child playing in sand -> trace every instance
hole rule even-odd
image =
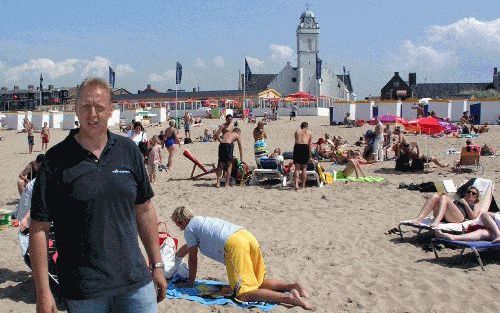
[[[161,151],[161,144],[158,138],[159,137],[155,135],[151,138],[150,143],[150,149],[147,162],[149,178],[151,184],[154,184],[156,180],[156,173],[158,169],[158,165],[162,162]]]
[[[440,230],[436,230],[435,233],[436,237],[450,240],[467,241],[489,240],[493,243],[500,243],[500,212],[493,213],[491,212],[485,212],[480,215],[480,220],[470,226],[468,230],[472,229],[473,230],[464,234],[456,235],[444,233]]]

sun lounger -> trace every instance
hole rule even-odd
[[[494,249],[500,248],[500,243],[494,243],[487,241],[459,241],[443,239],[435,238],[430,241],[436,258],[438,258],[438,256],[436,248],[436,244],[443,244],[449,246],[460,248],[462,249],[460,255],[463,255],[465,249],[471,249],[475,255],[477,260],[480,265],[482,270],[485,271],[479,252],[490,249]]]
[[[256,162],[258,168],[253,170],[252,174],[252,178],[249,184],[253,185],[257,183],[259,179],[263,178],[270,179],[280,179],[281,183],[281,186],[285,187],[287,184],[287,177],[284,173],[283,167],[279,159],[275,158],[256,158]]]
[[[480,201],[476,205],[481,206],[481,214],[488,211],[493,200],[493,195],[494,183],[492,180],[480,178],[476,178],[472,185],[478,188],[480,192]],[[406,226],[416,228],[418,229],[418,235],[423,230],[431,230],[430,225],[434,222],[434,218],[430,217],[426,217],[420,224],[415,224],[410,220],[401,221],[398,226],[399,231],[402,241],[403,239],[403,234],[401,230],[401,226]],[[468,220],[462,223],[440,223],[437,228],[445,232],[455,233],[459,233],[468,228],[469,224],[475,223],[475,220]]]
[[[307,164],[306,173],[306,180],[315,180],[318,187],[323,187],[324,183],[317,171],[316,169],[317,163],[309,163]],[[289,180],[293,181],[294,179],[294,172],[292,171],[291,170]]]

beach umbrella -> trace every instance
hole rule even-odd
[[[444,132],[448,134],[448,133],[455,132],[459,131],[461,129],[458,126],[449,122],[440,120],[439,123],[444,129]]]
[[[420,127],[421,128],[421,132],[430,135],[432,135],[440,133],[444,131],[444,127],[440,124],[438,119],[431,117],[426,117],[422,118],[417,118],[416,122]]]
[[[385,114],[380,116],[379,115],[378,120],[381,122],[385,124],[390,123],[395,123],[397,118],[397,116],[389,114]]]

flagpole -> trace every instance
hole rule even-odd
[[[39,106],[42,106],[43,102],[42,99],[43,101],[42,87],[43,77],[42,79],[42,74],[41,72],[40,79],[40,102]]]
[[[246,77],[247,73],[246,68],[246,59],[245,57],[244,68],[245,69],[244,71],[243,88],[243,97],[242,110],[244,113],[245,107],[246,90]]]
[[[175,113],[176,123],[176,127],[180,125],[177,125],[178,121],[177,122],[178,112],[178,92],[177,75],[177,68],[178,60],[176,60],[176,82],[175,99],[175,105],[176,109]]]

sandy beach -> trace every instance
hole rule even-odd
[[[397,226],[399,221],[416,217],[424,201],[425,193],[398,189],[400,183],[419,183],[451,178],[457,184],[468,178],[479,176],[493,180],[497,185],[500,181],[500,157],[482,157],[481,162],[484,166],[484,174],[469,173],[455,174],[449,167],[442,169],[432,164],[424,173],[394,173],[394,161],[381,162],[363,167],[366,174],[386,178],[382,183],[336,183],[320,188],[314,186],[295,192],[292,187],[280,188],[279,183],[216,189],[214,176],[194,181],[189,179],[193,164],[178,151],[176,155],[173,170],[167,174],[160,172],[153,188],[155,192],[154,204],[160,218],[168,224],[170,232],[184,242],[182,234],[169,219],[174,207],[183,205],[193,210],[195,214],[219,217],[244,226],[254,234],[261,244],[269,278],[301,281],[312,293],[310,301],[318,312],[500,312],[500,251],[482,253],[486,271],[482,271],[471,252],[460,258],[458,250],[445,249],[440,252],[441,259],[436,260],[432,251],[422,250],[422,242],[410,228],[404,235],[406,239],[402,243],[397,234],[385,235],[386,231]],[[35,312],[34,286],[28,268],[21,257],[16,227],[0,230],[0,312]],[[27,154],[26,134],[4,130],[0,135],[6,138],[0,142],[0,160],[2,167],[0,178],[0,209],[13,209],[19,198],[16,187],[17,176],[24,166],[36,156]],[[269,149],[279,147],[285,152],[293,149],[293,133],[303,121],[308,121],[315,140],[327,133],[342,136],[352,145],[370,126],[355,128],[328,126],[328,117],[299,117],[292,123],[285,117],[266,126]],[[466,139],[448,138],[436,138],[408,135],[409,141],[417,141],[424,152],[452,164],[459,155],[446,156],[447,149],[454,148],[459,152]],[[167,300],[159,305],[159,312],[242,312],[237,307],[208,307],[182,300]],[[217,143],[196,143],[185,146],[203,163],[217,162]],[[226,281],[225,267],[201,256],[199,260],[198,278],[211,277]],[[244,160],[254,168],[252,124],[240,122],[243,140]],[[500,148],[500,126],[491,126],[491,130],[473,141],[481,145],[488,143]],[[192,130],[192,138],[200,136],[205,128],[212,130],[223,121],[205,120],[205,124]],[[49,147],[62,140],[69,131],[51,130],[52,138]],[[278,305],[272,312],[303,312],[301,308],[288,309]],[[146,129],[148,136],[158,134],[161,128],[151,127]],[[35,150],[40,151],[40,135],[36,134]],[[494,192],[494,197],[500,200],[498,188]],[[162,150],[163,158],[167,158],[167,150]]]

